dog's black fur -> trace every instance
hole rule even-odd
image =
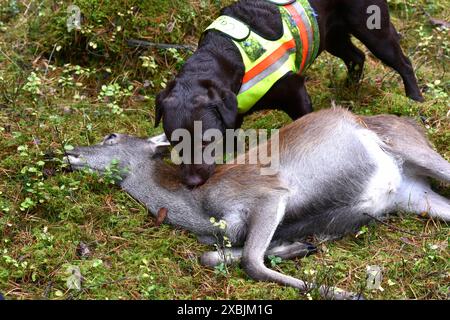
[[[222,130],[240,127],[244,114],[238,114],[236,95],[240,88],[245,68],[238,50],[227,36],[215,30],[209,30],[200,41],[197,51],[187,61],[178,75],[156,98],[156,126],[162,118],[164,130],[169,140],[173,131],[178,128],[185,128],[193,134],[194,121],[202,121],[203,131],[212,128]],[[320,52],[325,50],[342,59],[348,68],[350,81],[358,81],[361,76],[365,59],[365,54],[352,44],[349,36],[354,35],[377,57],[400,74],[403,80],[407,96],[418,101],[423,100],[410,60],[404,55],[400,46],[398,33],[390,21],[386,0],[309,0],[317,15],[320,31]],[[276,108],[284,111],[294,120],[312,111],[311,101],[305,87],[304,77],[291,73],[279,80],[271,89],[248,113],[265,108]],[[222,14],[229,15],[247,23],[251,29],[266,38],[275,40],[281,37],[282,31],[281,17],[277,6],[262,0],[243,0],[223,9]],[[182,181],[189,186],[195,186],[203,183],[214,173],[214,165],[206,165],[184,164],[182,168]],[[368,30],[367,23],[369,16],[366,9],[372,5],[377,5],[381,10],[381,29]]]

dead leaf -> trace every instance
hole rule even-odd
[[[416,246],[416,245],[413,241],[408,238],[404,237],[401,237],[400,240],[404,243],[409,245]]]
[[[155,226],[159,226],[163,223],[166,218],[168,213],[168,209],[166,208],[160,208],[158,211],[156,220],[155,225]]]

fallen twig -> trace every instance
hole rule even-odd
[[[446,29],[450,29],[450,22],[432,17],[422,6],[421,8],[422,12],[427,16],[429,21],[432,26],[445,28]]]
[[[171,44],[155,43],[143,40],[133,39],[128,39],[127,42],[128,46],[133,47],[153,48],[164,49],[174,49],[185,50],[193,52],[196,50],[196,46],[184,44]]]

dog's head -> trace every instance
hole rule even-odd
[[[179,154],[183,160],[181,165],[182,179],[183,183],[192,187],[198,186],[204,183],[214,172],[214,164],[209,164],[205,163],[203,157],[199,158],[199,153],[203,154],[203,150],[211,141],[204,139],[204,132],[210,129],[218,129],[225,138],[225,130],[231,128],[235,128],[237,113],[237,101],[236,96],[232,91],[223,88],[216,82],[209,80],[194,80],[190,83],[182,83],[175,80],[163,91],[156,97],[156,109],[155,124],[157,127],[162,119],[165,133],[173,146],[177,145],[181,141],[174,141],[173,133],[178,129],[185,129],[189,134],[190,139],[189,144],[191,148],[189,156]],[[196,122],[201,124],[201,130],[194,130],[194,125]],[[201,141],[200,145],[193,141]],[[194,158],[197,153],[197,159]]]

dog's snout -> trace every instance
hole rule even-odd
[[[189,187],[197,187],[202,185],[211,177],[214,172],[214,165],[201,164],[203,165],[182,165],[182,179],[183,183]]]
[[[184,178],[184,182],[187,186],[192,187],[197,187],[205,183],[206,180],[204,179],[199,175],[195,174],[190,174],[192,175],[188,175]]]

